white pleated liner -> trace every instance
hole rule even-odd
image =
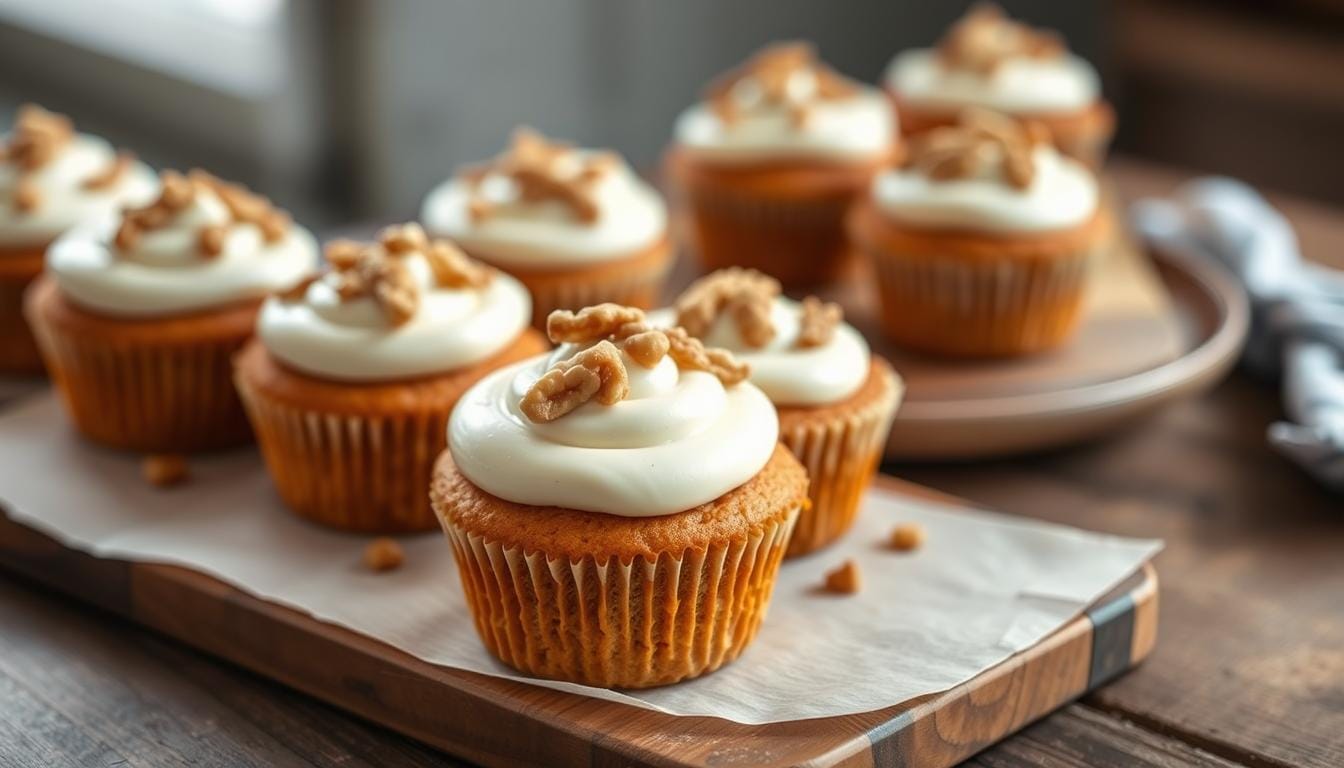
[[[184,453],[233,446],[248,442],[250,431],[232,381],[232,356],[246,342],[246,336],[223,340],[165,344],[135,343],[88,338],[66,332],[37,316],[32,325],[48,367],[75,426],[92,440],[113,447],[150,453]]]
[[[798,516],[797,508],[780,520],[770,521],[745,541],[713,543],[706,550],[688,549],[679,555],[663,553],[654,561],[641,557],[626,564],[615,557],[600,562],[592,556],[575,561],[504,546],[445,521],[444,527],[454,551],[466,596],[483,644],[500,660],[526,674],[609,688],[640,688],[668,684],[704,674],[736,658],[755,635],[763,619],[784,550]]]
[[[953,352],[960,346],[974,351],[1007,352],[1045,348],[1065,337],[1075,324],[1088,277],[1103,249],[1096,248],[1063,257],[1039,260],[1003,259],[992,268],[936,256],[907,257],[893,254],[873,254],[879,291],[883,303],[882,324],[898,340],[920,346],[935,329],[945,332]]]
[[[448,407],[387,416],[348,415],[317,412],[272,399],[251,387],[240,374],[238,385],[273,482],[286,506],[300,516],[335,528],[372,533],[391,533],[433,530],[438,526],[428,496],[433,461],[445,447]]]
[[[904,387],[888,369],[882,367],[879,371],[886,381],[882,396],[846,417],[827,424],[809,424],[781,432],[780,440],[807,469],[811,507],[801,513],[788,547],[786,557],[793,557],[814,551],[834,541],[846,532],[854,522],[863,493],[884,452],[888,436]]]

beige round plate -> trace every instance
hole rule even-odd
[[[891,355],[911,386],[893,428],[887,452],[888,459],[971,459],[1033,451],[1087,440],[1115,429],[1174,400],[1202,392],[1221,380],[1237,359],[1249,326],[1249,306],[1242,288],[1222,267],[1193,257],[1152,252],[1150,274],[1164,294],[1161,307],[1148,313],[1148,320],[1161,319],[1167,327],[1139,328],[1142,318],[1101,327],[1101,320],[1087,319],[1070,351],[1044,358],[1000,364],[962,364],[911,357],[884,347],[875,332],[867,334],[879,353]],[[1122,373],[1127,364],[1135,363],[1166,342],[1174,346],[1159,358]]]

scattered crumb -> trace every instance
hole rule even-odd
[[[827,591],[842,594],[855,594],[861,589],[860,573],[856,562],[851,558],[842,565],[826,574],[825,587]]]
[[[142,475],[147,482],[158,487],[168,487],[176,485],[187,479],[189,474],[189,469],[185,456],[173,454],[157,454],[146,456],[142,462]]]
[[[370,542],[364,551],[363,562],[367,568],[375,572],[386,572],[400,567],[404,561],[404,554],[401,547],[395,540],[388,538],[377,538]]]
[[[901,551],[911,551],[919,548],[924,542],[926,533],[922,526],[912,523],[906,523],[897,526],[893,531],[890,538],[890,544],[892,548]]]

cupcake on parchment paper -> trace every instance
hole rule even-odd
[[[678,324],[707,345],[727,349],[751,367],[751,382],[761,389],[779,410],[780,439],[808,470],[810,506],[801,513],[788,547],[787,557],[805,554],[829,544],[847,531],[855,519],[862,495],[883,454],[889,430],[905,386],[886,361],[872,355],[864,338],[851,326],[843,322],[840,306],[809,297],[800,303],[780,296],[779,282],[758,272],[733,268],[714,272],[692,284],[677,300],[673,309],[655,313],[656,324]]]
[[[555,309],[576,309],[595,303],[612,302],[648,308],[657,302],[674,256],[665,205],[656,191],[639,179],[620,156],[608,151],[583,150],[551,142],[528,128],[516,130],[510,149],[487,163],[466,169],[431,192],[424,202],[421,218],[430,233],[452,239],[471,256],[509,273],[523,283],[533,297],[533,325],[543,329],[547,316]]]
[[[530,300],[519,282],[467,257],[445,240],[430,240],[417,224],[384,229],[377,244],[336,241],[327,246],[328,271],[266,301],[257,323],[257,336],[236,359],[236,381],[273,480],[285,504],[303,518],[350,531],[393,533],[433,529],[437,524],[428,502],[429,477],[434,460],[444,448],[448,415],[463,392],[489,371],[548,349],[544,337],[529,327]]]
[[[901,128],[907,138],[956,122],[960,111],[971,106],[995,110],[1021,120],[1034,120],[1046,128],[1061,151],[1097,169],[1101,166],[1114,130],[1114,109],[1101,97],[1098,74],[1088,62],[1069,53],[1062,40],[1052,32],[1035,30],[1008,18],[996,4],[980,3],[948,30],[936,48],[909,50],[898,54],[887,68],[885,86],[901,114]]]
[[[894,115],[881,91],[847,80],[816,60],[814,48],[804,43],[782,43],[764,49],[739,70],[729,73],[709,88],[706,101],[685,111],[677,120],[674,141],[666,160],[668,178],[677,195],[692,242],[706,271],[734,265],[759,269],[791,285],[813,284],[834,278],[845,266],[849,252],[844,226],[844,215],[877,171],[893,159],[896,148]]]
[[[1088,168],[1054,149],[1038,125],[1019,123],[998,113],[971,110],[956,125],[937,129],[912,140],[905,168],[885,172],[874,181],[870,196],[851,216],[851,235],[875,265],[883,331],[893,340],[912,349],[949,356],[1006,357],[1048,350],[1065,342],[1077,325],[1091,268],[1113,241],[1113,224],[1105,206],[1100,205],[1097,179]]]
[[[158,197],[149,205],[76,227],[49,248],[45,273],[26,294],[25,308],[47,366],[76,427],[90,439],[111,447],[150,453],[188,453],[247,443],[252,436],[231,380],[231,358],[251,335],[258,309],[266,293],[292,284],[315,268],[318,254],[315,238],[263,198],[197,170],[186,175],[164,171]]]
[[[777,441],[777,416],[766,395],[746,380],[747,368],[723,350],[708,349],[680,329],[653,330],[638,309],[603,304],[577,313],[557,312],[548,320],[549,337],[562,345],[553,352],[489,375],[463,397],[449,425],[449,449],[438,462],[430,495],[456,555],[464,589],[483,643],[497,658],[527,674],[598,686],[638,688],[667,684],[707,673],[736,658],[753,638],[764,615],[792,527],[807,502],[805,471]]]
[[[43,369],[40,354],[23,313],[23,293],[42,271],[46,249],[56,238],[83,220],[110,215],[123,204],[143,202],[154,194],[154,173],[127,153],[118,153],[102,139],[75,132],[69,119],[32,105],[21,106],[11,132],[0,141],[0,374],[39,374]]]

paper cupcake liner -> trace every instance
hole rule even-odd
[[[235,446],[249,442],[252,436],[231,379],[231,357],[244,343],[247,336],[159,343],[92,337],[66,329],[37,312],[29,315],[48,369],[76,428],[89,439],[110,447],[146,453],[191,453]]]
[[[961,259],[949,254],[872,253],[881,303],[881,322],[884,332],[896,342],[915,349],[938,354],[981,357],[1009,356],[1045,350],[1063,343],[1077,325],[1090,269],[1100,248],[1041,258]]]
[[[702,266],[707,271],[733,266],[758,269],[791,286],[825,283],[837,277],[851,260],[852,254],[845,228],[846,215],[859,190],[852,195],[831,195],[807,199],[781,199],[738,194],[731,191],[697,187],[685,191],[687,222]]]
[[[810,508],[802,511],[787,548],[786,557],[793,557],[813,552],[835,541],[851,527],[857,515],[863,494],[881,459],[901,395],[901,388],[891,370],[883,367],[879,371],[885,382],[882,394],[860,409],[826,423],[804,423],[781,429],[780,440],[804,466],[809,477]]]
[[[299,516],[337,529],[370,533],[398,533],[434,530],[438,525],[428,497],[433,460],[445,447],[448,415],[452,405],[403,414],[355,415],[316,412],[271,397],[240,374],[236,381],[272,479],[284,504]]]
[[[670,257],[666,264],[647,269],[614,271],[609,275],[575,277],[571,280],[534,280],[525,275],[518,276],[533,297],[533,327],[545,329],[547,318],[553,310],[563,309],[576,311],[588,306],[608,302],[648,309],[658,305],[665,279],[671,264]]]
[[[466,597],[478,632],[487,649],[505,663],[527,674],[603,687],[640,688],[668,684],[707,673],[736,658],[755,635],[764,616],[782,557],[798,514],[797,507],[765,524],[758,532],[744,539],[713,542],[707,548],[660,554],[655,561],[641,557],[627,564],[614,557],[600,561],[591,556],[575,561],[509,547],[463,529],[444,516],[444,527],[453,548]]]

